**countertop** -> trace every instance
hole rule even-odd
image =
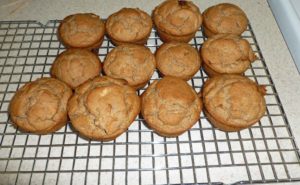
[[[194,0],[194,3],[198,5],[203,12],[208,7],[221,2],[231,2],[241,7],[246,13],[249,19],[255,34],[264,58],[270,72],[284,109],[299,149],[300,143],[300,76],[295,65],[284,40],[266,0],[253,0],[249,1],[241,0]],[[93,12],[97,14],[102,18],[106,18],[111,14],[124,7],[137,7],[144,10],[150,14],[154,7],[162,1],[160,0],[114,0],[110,1],[106,0],[91,0],[87,1],[81,0],[72,1],[54,0],[50,1],[30,0],[20,0],[16,1],[11,1],[11,4],[0,6],[0,21],[8,20],[37,20],[45,24],[47,20],[62,19],[66,16],[78,12]]]

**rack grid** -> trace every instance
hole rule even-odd
[[[179,137],[171,138],[160,137],[147,128],[142,117],[139,115],[127,131],[115,140],[110,142],[101,142],[82,139],[68,124],[57,132],[42,136],[21,132],[11,125],[7,111],[10,101],[16,90],[27,82],[42,77],[50,76],[49,71],[56,56],[65,49],[57,39],[56,33],[59,20],[53,20],[44,25],[34,21],[0,21],[0,180],[0,184],[122,184],[164,184],[209,183],[214,184],[233,183],[238,184],[300,181],[300,155],[274,84],[250,24],[243,35],[250,43],[258,58],[245,73],[246,76],[260,84],[266,85],[267,91],[266,99],[267,105],[267,111],[264,117],[253,127],[237,132],[226,133],[213,128],[203,114],[195,126]],[[200,69],[196,75],[188,81],[198,93],[208,76]],[[154,28],[146,45],[154,52],[162,44]],[[114,47],[106,36],[99,52],[99,56],[102,62],[108,52]],[[198,49],[206,39],[200,29],[190,44]],[[150,82],[161,77],[156,70]],[[147,86],[137,92],[141,94]]]

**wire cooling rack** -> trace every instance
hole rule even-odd
[[[203,114],[193,128],[176,138],[167,138],[158,136],[145,126],[142,118],[138,117],[126,132],[112,142],[101,142],[86,140],[80,137],[70,128],[69,124],[55,133],[41,136],[20,132],[11,125],[7,111],[10,101],[16,90],[26,82],[42,77],[49,76],[50,67],[56,56],[65,49],[58,41],[56,34],[59,21],[51,21],[44,25],[31,21],[22,21],[20,22],[0,22],[0,143],[0,184],[133,184],[156,184],[213,183],[219,184],[226,183],[259,183],[300,181],[300,168],[299,151],[296,145],[287,119],[273,82],[250,24],[243,35],[250,43],[259,58],[245,74],[260,84],[266,85],[267,89],[266,101],[267,105],[267,112],[260,122],[249,129],[238,132],[226,133],[213,128]],[[189,83],[199,92],[207,76],[201,69]],[[153,29],[147,45],[154,52],[162,43]],[[99,50],[99,56],[103,62],[105,55],[114,47],[106,37],[102,46]],[[205,39],[200,29],[190,44],[198,49]],[[156,71],[151,80],[161,78]],[[142,94],[144,88],[137,93]]]

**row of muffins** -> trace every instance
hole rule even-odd
[[[153,11],[152,18],[145,12],[137,8],[124,8],[116,12],[109,16],[106,22],[102,21],[99,16],[91,13],[81,13],[68,16],[62,21],[58,29],[58,35],[63,44],[68,48],[86,48],[88,49],[99,48],[103,40],[105,33],[115,45],[127,44],[130,43],[144,45],[147,41],[152,29],[153,23],[162,41],[167,42],[173,41],[184,42],[189,42],[195,35],[203,23],[204,32],[207,37],[219,34],[228,34],[241,35],[247,29],[248,21],[246,14],[237,6],[232,4],[224,3],[213,6],[204,11],[203,16],[197,6],[192,1],[176,0],[166,0],[156,7]]]
[[[211,77],[222,74],[243,74],[249,67],[251,62],[255,61],[256,57],[248,41],[237,36],[233,35],[220,34],[210,38],[203,43],[199,54],[196,49],[187,43],[175,42],[164,43],[156,50],[155,55],[146,47],[132,44],[123,44],[112,49],[106,56],[102,66],[99,58],[89,50],[81,49],[68,49],[60,54],[55,60],[51,69],[51,75],[66,83],[74,89],[86,81],[99,75],[102,69],[104,74],[113,78],[118,78],[126,80],[134,89],[139,89],[145,86],[151,78],[156,68],[158,69],[162,76],[172,76],[180,78],[187,81],[193,77],[200,68],[201,64],[206,73]],[[201,59],[203,59],[203,65]]]
[[[72,94],[69,89],[53,78],[43,78],[22,87],[16,94],[11,103],[10,110],[12,120],[23,130],[38,133],[47,133],[57,130],[67,118],[67,112],[75,129],[82,135],[92,139],[101,140],[112,140],[126,130],[140,111],[140,110],[148,126],[163,136],[177,136],[193,126],[199,118],[202,107],[203,98],[205,108],[204,110],[208,118],[216,127],[230,131],[239,130],[247,127],[259,120],[265,109],[262,89],[249,79],[235,75],[218,76],[208,80],[203,89],[202,98],[199,98],[193,88],[184,80],[188,80],[199,70],[201,61],[196,49],[187,44],[175,42],[163,44],[156,52],[156,61],[150,50],[144,47],[130,44],[126,41],[107,54],[103,67],[106,75],[114,77],[97,77],[84,83],[88,79],[98,76],[101,70],[100,59],[87,50],[77,49],[70,49],[60,54],[52,65],[51,75],[63,81],[76,90],[66,106],[66,99],[70,98]],[[232,68],[244,68],[245,64],[240,66],[241,60],[248,64],[247,68],[255,57],[248,42],[235,35],[218,35],[209,39],[204,43],[201,51],[204,62],[208,61],[207,67],[202,66],[211,77],[221,72],[217,69],[224,69],[230,73]],[[89,27],[85,26],[78,28],[78,18],[69,15],[61,24],[59,28],[59,37],[66,46],[73,48],[63,38],[68,32],[72,32],[74,37],[80,40],[86,35],[93,35],[97,30],[90,31]],[[168,0],[157,7],[154,11],[159,17],[163,12],[169,15],[179,10],[179,15],[186,15],[186,6],[194,6],[191,2]],[[152,82],[140,98],[135,94],[135,90],[144,86],[152,76],[156,62],[160,72],[166,76],[162,80]],[[84,48],[91,49],[102,44],[103,37],[92,37],[96,42],[92,44],[85,44]],[[167,36],[159,31],[158,25],[156,25],[157,31],[164,42],[182,36]],[[243,97],[243,93],[248,93],[247,98],[238,100],[232,97],[232,89],[238,90],[234,97]],[[106,24],[117,27],[127,17],[121,16],[115,20],[117,24]],[[212,95],[204,89],[212,89],[217,88],[217,92]],[[59,85],[62,90],[53,94],[52,89]],[[224,60],[224,52],[231,57],[228,61]],[[110,38],[116,45],[120,44],[120,40]],[[241,125],[229,125],[233,120]],[[243,92],[235,87],[250,89]],[[49,122],[43,130],[42,126],[44,121]],[[72,28],[62,33],[60,32],[67,27]],[[168,12],[175,4],[174,12]],[[234,74],[239,74],[245,71],[235,71]],[[86,22],[81,19],[84,14],[80,14],[79,20]],[[235,114],[230,114],[233,106]],[[239,116],[245,117],[244,119],[235,119]],[[219,95],[221,90],[225,90],[224,94]],[[46,99],[43,104],[37,103]],[[91,21],[91,27],[96,24]],[[137,78],[144,79],[136,82]],[[83,39],[85,43],[90,40]],[[214,57],[213,53],[219,53]],[[78,71],[86,71],[79,74]],[[242,102],[242,109],[239,108]],[[251,107],[250,112],[247,106]],[[229,87],[224,87],[226,83]],[[123,78],[124,80],[114,79]],[[179,23],[173,20],[175,24]],[[73,30],[82,30],[78,32]],[[229,100],[233,102],[228,104]]]

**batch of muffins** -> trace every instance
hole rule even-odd
[[[51,68],[51,77],[44,77],[27,83],[18,90],[12,99],[9,107],[10,117],[14,125],[23,131],[39,134],[45,134],[57,131],[67,123],[69,118],[73,128],[83,137],[94,140],[107,141],[114,139],[126,131],[140,112],[147,126],[161,136],[170,137],[178,136],[188,130],[199,120],[202,108],[207,118],[214,127],[224,131],[237,131],[249,127],[259,121],[266,111],[266,104],[264,98],[266,92],[265,87],[258,84],[242,75],[256,58],[248,41],[242,38],[241,34],[247,29],[248,21],[246,14],[236,5],[224,3],[210,7],[201,14],[199,9],[192,1],[174,0],[165,0],[153,10],[152,18],[145,12],[137,8],[124,8],[109,16],[105,23],[99,16],[91,13],[80,13],[71,15],[65,18],[60,24],[57,35],[66,48],[54,61]],[[197,92],[187,83],[197,72],[202,67],[209,77],[203,86],[201,92]],[[153,24],[160,38],[164,43],[158,48],[154,54],[145,46],[152,30]],[[107,55],[102,64],[96,52],[103,42],[105,33],[115,46]],[[202,23],[206,38],[199,52],[188,44],[195,36]],[[139,97],[136,91],[144,87],[150,80],[156,68],[163,77],[152,82]]]

